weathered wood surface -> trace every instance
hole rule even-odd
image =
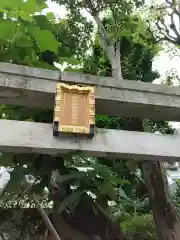
[[[176,87],[138,82],[134,81],[122,80],[122,82],[118,84],[111,78],[107,78],[89,75],[70,73],[66,72],[54,71],[22,66],[6,63],[0,63],[0,104],[10,104],[23,105],[31,107],[36,107],[52,109],[53,108],[54,100],[54,95],[57,82],[61,81],[87,84],[92,84],[96,86],[96,113],[101,114],[107,114],[111,116],[140,117],[138,118],[150,118],[163,120],[180,121],[180,87]]]
[[[24,152],[30,153],[34,152],[44,154],[58,154],[70,152],[76,152],[85,156],[101,156],[116,157],[126,159],[161,161],[180,161],[180,136],[159,135],[159,134],[124,131],[119,130],[97,129],[97,133],[93,139],[81,139],[74,137],[62,136],[58,138],[53,137],[51,124],[37,123],[18,121],[4,120],[0,120],[0,131],[1,135],[0,142],[0,151],[15,152],[15,153]]]

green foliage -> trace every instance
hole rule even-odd
[[[36,41],[37,45],[39,48],[40,52],[45,52],[43,51],[49,50],[55,53],[57,53],[57,51],[59,44],[52,33],[50,31],[46,30],[42,30],[38,27],[37,27],[31,26],[33,27],[28,27],[30,34]]]
[[[78,22],[76,16],[72,16],[71,18],[63,19],[61,19],[59,23],[56,24],[56,32],[55,34],[56,38],[61,44],[59,48],[59,54],[58,61],[60,64],[64,62],[67,62],[68,64],[75,65],[82,64],[82,62],[81,62],[84,58],[86,54],[88,49],[91,47],[92,41],[93,24],[90,22],[84,17],[80,15],[79,17],[78,15]]]
[[[59,3],[57,4],[63,5],[67,7],[67,9],[71,11],[71,15],[73,12],[74,14],[76,9],[78,13],[81,9],[85,9],[88,11],[93,15],[97,12],[107,11],[110,10],[120,18],[122,16],[123,18],[125,14],[127,14],[131,13],[133,7],[138,7],[142,5],[143,5],[144,1],[142,0],[132,0],[128,1],[124,0],[94,0],[86,1],[80,0],[76,1],[66,0],[54,0],[53,1]]]
[[[76,206],[79,201],[82,194],[82,192],[80,191],[75,191],[69,195],[62,201],[58,207],[57,212],[58,214],[62,213],[65,208],[68,207],[73,213],[73,209],[74,210]]]
[[[77,156],[63,156],[64,161],[60,160],[52,160],[52,156],[46,156],[38,155],[36,159],[31,155],[24,154],[16,156],[16,162],[11,161],[11,167],[18,169],[17,173],[24,176],[30,174],[34,176],[38,182],[31,186],[31,191],[38,192],[43,194],[43,189],[48,186],[48,173],[56,168],[60,170],[62,175],[61,183],[70,184],[78,191],[83,192],[90,192],[93,196],[97,198],[98,202],[107,214],[111,215],[108,204],[109,200],[115,202],[115,206],[113,210],[113,215],[120,217],[124,216],[129,211],[130,214],[135,212],[132,205],[145,195],[144,191],[140,190],[139,198],[133,197],[132,192],[136,189],[141,188],[139,184],[141,181],[137,173],[138,165],[134,165],[124,161],[111,160],[102,158],[98,158],[88,159]],[[95,67],[104,70],[106,77],[110,72],[109,64],[103,54],[97,39],[94,45],[91,45],[94,50],[92,56],[86,61],[87,57],[85,48],[84,35],[88,39],[92,26],[83,18],[73,16],[67,20],[61,20],[56,26],[57,31],[55,34],[56,38],[61,43],[59,47],[62,51],[58,58],[60,60],[66,60],[72,64],[71,59],[75,54],[85,67],[83,71],[87,71],[86,66],[89,62],[90,66],[94,60]],[[11,119],[31,121],[52,122],[52,111],[33,109],[29,109],[22,107],[6,106],[2,105],[0,109],[0,114],[6,118]],[[141,61],[142,51],[138,55],[139,49],[146,49],[148,45],[131,43],[132,38],[126,40],[129,45],[124,45],[122,53],[124,59],[130,62],[134,61],[132,69],[128,65],[123,63],[123,71],[131,74],[133,80],[137,78],[135,70],[138,61]],[[119,129],[124,129],[124,123],[122,118],[116,118],[105,116],[96,116],[96,124],[98,127]],[[144,65],[140,63],[139,68],[141,72],[150,74],[151,70],[151,57],[152,57],[151,50],[148,50],[150,53],[149,55],[145,54],[143,58],[150,62],[147,69],[142,70]],[[36,21],[43,30],[50,29],[49,25],[46,20],[38,15]],[[135,24],[126,18],[124,21],[125,26]],[[117,214],[118,208],[121,209],[124,207],[124,213]],[[94,73],[91,67],[88,70],[89,73]],[[134,50],[136,58],[131,57]],[[30,47],[36,50],[36,44]],[[84,32],[81,39],[81,28]],[[142,208],[135,211],[145,211]],[[82,28],[83,23],[86,29]],[[85,172],[82,168],[88,169]],[[62,162],[64,162],[64,166],[61,166]],[[29,29],[33,30],[32,25]],[[73,194],[73,190],[69,191]],[[16,195],[19,189],[17,188]]]
[[[165,134],[169,134],[173,135],[174,134],[174,130],[176,130],[168,123],[170,122],[163,121],[159,121],[147,120],[147,124],[150,128],[152,132],[159,132]]]
[[[125,232],[128,237],[129,240],[158,240],[159,238],[157,237],[156,228],[154,222],[153,216],[150,214],[146,214],[144,215],[139,215],[127,218],[126,221],[122,222],[121,223],[121,229]]]
[[[157,52],[158,49],[152,38],[148,31],[148,28],[144,24],[140,31],[139,27],[140,17],[131,15],[133,16],[127,16],[121,19],[121,31],[119,36],[121,39],[121,62],[123,77],[130,80],[138,80],[146,82],[152,82],[159,75],[155,72],[152,72],[152,59]],[[91,57],[86,60],[84,67],[86,73],[92,73],[96,75],[111,76],[111,66],[105,55],[102,51],[99,40],[98,33],[96,36],[95,42],[93,46],[93,53]],[[108,34],[112,32],[113,26],[111,17],[103,19],[103,24]],[[138,36],[136,35],[139,34],[139,38],[138,42],[134,35]]]
[[[1,105],[0,108],[0,114],[1,118],[12,120],[31,121],[48,123],[52,122],[53,118],[53,111],[48,109],[41,109],[27,108],[22,106],[6,105]]]
[[[0,49],[1,61],[10,61],[23,64],[29,65],[29,62],[37,62],[38,58],[38,51],[44,51],[49,50],[55,53],[58,51],[59,43],[56,39],[53,32],[54,31],[52,23],[44,16],[41,15],[42,10],[44,10],[47,6],[44,1],[36,0],[29,0],[25,1],[21,0],[15,0],[13,1],[1,1],[0,6],[0,12],[5,13],[0,21],[0,26],[1,30],[0,37]],[[43,28],[46,23],[46,29]],[[48,28],[47,26],[52,26]],[[46,39],[46,41],[43,40]]]
[[[6,166],[10,167],[9,171],[11,175],[11,179],[7,186],[5,197],[13,197],[23,193],[26,197],[33,192],[44,195],[44,188],[49,186],[50,173],[57,168],[60,172],[60,184],[66,187],[66,194],[62,195],[64,200],[59,207],[60,213],[67,205],[70,209],[82,193],[87,192],[96,200],[101,208],[108,216],[126,218],[129,214],[134,215],[142,213],[149,210],[146,196],[147,192],[144,188],[143,182],[139,173],[140,169],[139,164],[115,159],[101,158],[84,158],[77,155],[78,154],[52,157],[48,155],[24,154],[7,155],[3,153],[0,159],[1,166]],[[78,65],[80,66],[73,71],[82,71],[88,73],[108,76],[112,75],[110,65],[100,47],[98,34],[96,34],[95,42],[92,41],[92,35],[93,27],[92,23],[87,21],[80,13],[78,8],[74,9],[72,5],[72,1],[58,1],[62,4],[66,4],[69,11],[68,19],[62,19],[58,22],[55,22],[54,17],[42,15],[41,11],[46,7],[41,0],[29,0],[19,8],[5,5],[1,6],[7,15],[0,22],[3,30],[0,34],[0,60],[5,61],[32,66],[52,68],[54,61],[61,63],[67,62],[69,68]],[[125,2],[119,1],[115,3],[104,1],[97,1],[96,6],[102,9],[113,6],[117,11],[118,5],[122,7],[115,13],[111,8],[111,17],[105,18],[103,22],[108,33],[109,39],[113,42],[116,38],[120,38],[122,43],[121,51],[123,76],[129,79],[147,81],[151,82],[155,78],[156,74],[152,72],[152,59],[158,49],[148,34],[147,30],[139,16],[130,16],[132,5]],[[29,121],[52,122],[53,112],[48,110],[30,109],[24,107],[0,105],[0,115],[7,119],[12,119]],[[96,117],[96,127],[119,129],[125,129],[134,124],[132,119],[117,118],[109,116],[97,116]],[[113,33],[113,27],[118,25],[113,20],[121,18],[121,32],[118,28]],[[32,175],[34,180],[30,185],[25,180],[26,175]],[[127,10],[125,15],[118,15],[118,11],[122,12],[123,7]],[[78,1],[80,5],[79,8],[83,7],[83,1]],[[86,53],[91,48],[92,52]],[[128,227],[124,226],[125,232]],[[18,2],[14,0],[13,4]]]
[[[72,64],[81,64],[82,51],[86,51],[88,42],[91,43],[90,38],[92,30],[92,23],[89,23],[84,17],[80,17],[81,24],[75,25],[72,19],[61,19],[59,22],[55,20],[53,13],[45,15],[41,13],[47,6],[44,0],[43,1],[37,0],[28,0],[24,2],[23,0],[15,0],[10,2],[6,1],[1,2],[0,8],[0,12],[5,13],[0,21],[0,26],[1,30],[0,35],[0,61],[3,61],[32,66],[51,69],[56,69],[52,67],[54,61],[61,63],[66,62]]]
[[[173,194],[171,194],[172,201],[173,201],[175,205],[176,211],[180,217],[180,180],[178,180],[174,183],[172,184],[175,186],[172,186],[176,189],[173,190]]]

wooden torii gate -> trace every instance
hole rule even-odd
[[[40,69],[22,66],[6,63],[0,63],[0,104],[10,104],[51,109],[54,107],[54,98],[57,83],[61,82],[78,84],[91,85],[95,85],[96,111],[97,114],[106,114],[110,116],[135,117],[144,119],[149,118],[156,120],[180,121],[180,87],[175,87],[131,81],[122,81],[118,84],[111,78],[80,74]],[[52,133],[52,124],[6,120],[0,120],[0,131],[1,135],[0,142],[0,152],[28,153],[33,153],[50,154],[54,155],[64,153],[77,151],[85,156],[117,157],[125,159],[159,161],[167,161],[169,162],[180,161],[180,147],[179,149],[180,136],[159,135],[154,133],[136,132],[118,130],[96,129],[96,135],[92,138],[77,138],[74,136],[60,136],[56,139]]]

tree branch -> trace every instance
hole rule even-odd
[[[99,16],[99,14],[98,12],[93,5],[91,0],[86,0],[86,3],[98,27],[99,32],[100,36],[100,41],[101,47],[102,47],[104,52],[111,64],[112,68],[112,75],[115,79],[116,81],[120,82],[122,79],[121,65],[120,56],[120,41],[116,41],[115,45],[112,44],[109,40],[105,29]]]
[[[177,40],[180,39],[180,35],[176,27],[176,25],[174,21],[174,17],[173,16],[175,12],[173,11],[170,15],[171,25],[172,26],[170,26],[173,31],[175,34],[177,38]]]
[[[118,41],[115,45],[115,46],[108,44],[107,35],[103,25],[98,15],[94,15],[96,16],[93,16],[95,21],[98,26],[99,31],[100,35],[100,39],[101,45],[107,57],[111,64],[112,68],[112,75],[115,79],[117,81],[121,81],[122,79],[121,67],[120,56],[120,42]],[[117,45],[119,47],[116,49]]]
[[[157,40],[155,35],[154,34],[152,28],[151,30],[151,25],[149,20],[146,21],[148,25],[147,28],[147,30],[151,36],[152,39],[154,43],[158,43],[158,40]]]
[[[6,240],[3,233],[0,233],[0,236],[2,240]]]
[[[178,11],[175,7],[174,9],[174,13],[179,17],[180,17],[180,8]]]
[[[179,19],[179,26],[180,24],[180,8],[178,9],[177,9],[175,4],[174,6],[173,0],[172,1],[166,0],[164,1],[170,6],[166,7],[169,8],[173,11],[171,12],[173,13],[169,14],[171,22],[171,26],[172,24],[171,28],[174,32],[177,37],[177,41],[179,41],[180,37],[180,35],[175,24],[173,16],[175,13]],[[179,27],[179,32],[180,30],[180,25]]]
[[[121,63],[120,58],[121,60],[120,51],[120,41],[117,41],[114,46],[114,54],[113,58],[111,62],[112,68],[112,75],[115,79],[115,80],[119,82],[123,80],[122,76],[121,67]]]
[[[99,32],[100,36],[100,39],[101,45],[109,61],[112,62],[113,54],[114,54],[114,50],[112,46],[110,44],[107,34],[103,25],[100,19],[98,14],[96,15],[93,16],[93,17],[98,27]]]
[[[44,210],[39,203],[37,199],[35,194],[33,194],[33,199],[38,211],[39,211],[40,214],[46,226],[49,231],[50,232],[51,232],[54,237],[55,240],[61,240],[61,239],[56,230],[52,224],[49,218]]]
[[[178,31],[178,28],[174,20],[174,15],[176,15],[179,19],[179,29],[180,27],[180,9],[178,10],[173,0],[165,0],[165,4],[155,8],[157,9],[156,10],[162,11],[163,10],[167,11],[165,12],[170,12],[165,16],[169,16],[170,20],[170,26],[167,24],[165,24],[164,16],[163,18],[159,17],[155,23],[157,28],[158,28],[160,35],[164,36],[162,37],[160,36],[159,40],[158,38],[158,42],[162,40],[168,41],[171,43],[179,46],[180,44],[180,28]]]
[[[166,4],[167,3],[171,6],[172,6],[172,2],[168,1],[170,0],[165,0]]]
[[[160,21],[158,21],[155,23],[161,35],[163,35],[163,38],[167,39],[165,40],[171,42],[173,44],[177,44],[177,42],[176,38],[175,38],[169,34],[169,31],[166,25],[161,21],[161,25],[163,26],[160,26]]]

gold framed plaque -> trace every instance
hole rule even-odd
[[[94,136],[95,114],[95,88],[91,86],[83,86],[73,85],[62,83],[58,83],[56,87],[55,104],[54,109],[53,132],[53,136],[59,136],[60,132],[61,133],[88,134],[90,136]]]

